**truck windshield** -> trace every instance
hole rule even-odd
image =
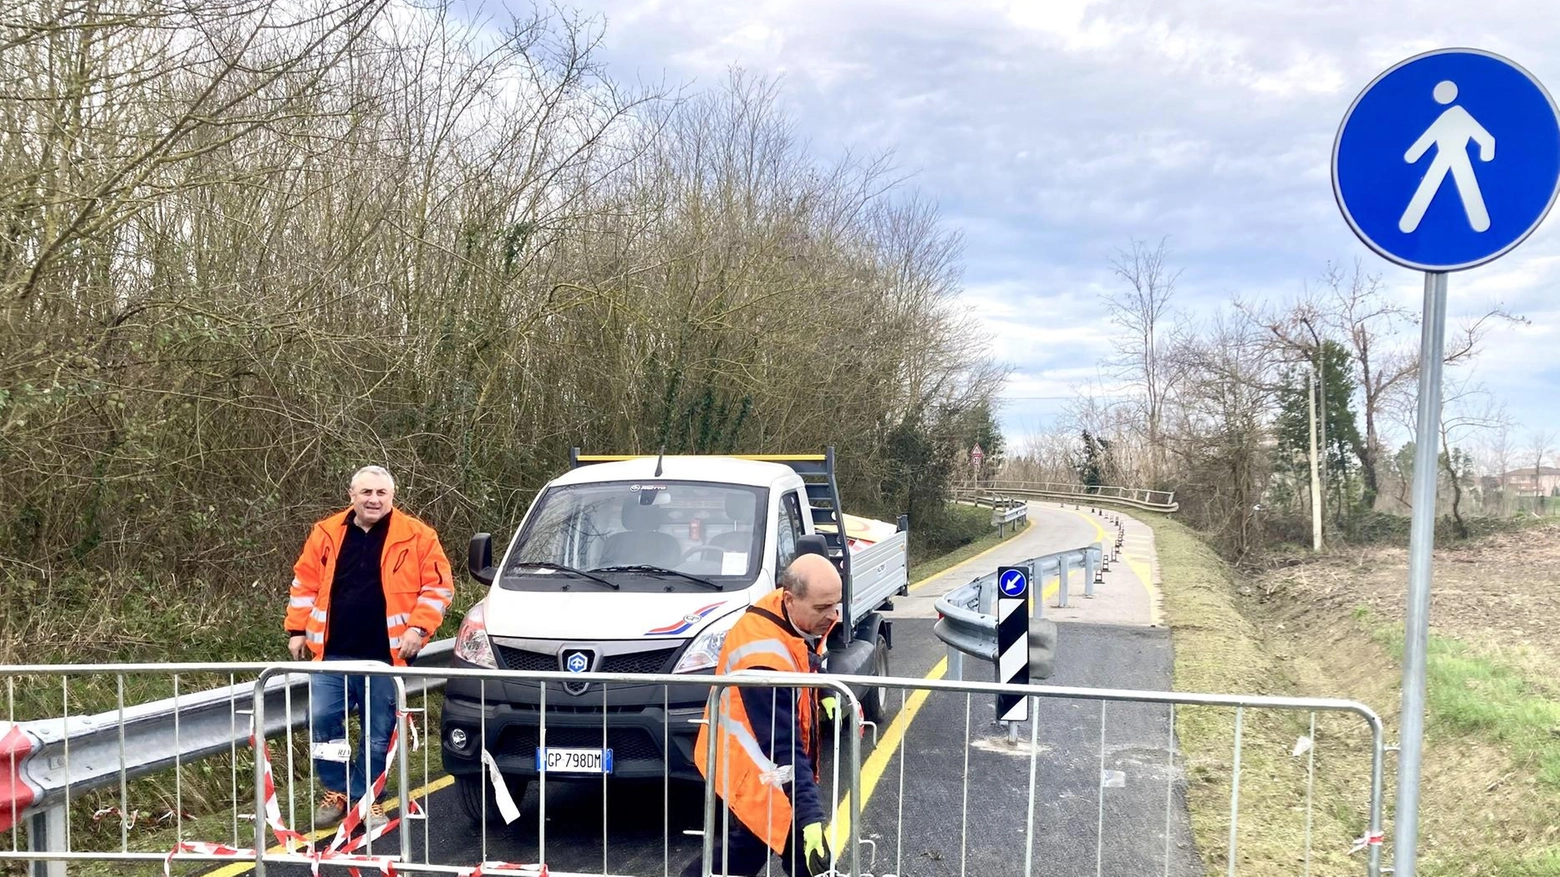
[[[511,590],[555,590],[580,584],[568,569],[590,572],[614,567],[614,571],[595,573],[621,585],[627,591],[678,591],[707,590],[697,578],[724,589],[740,589],[751,582],[759,570],[764,539],[767,490],[763,488],[694,482],[656,481],[652,482],[610,482],[552,486],[541,497],[510,552],[499,584]]]

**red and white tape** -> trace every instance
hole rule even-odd
[[[395,877],[395,856],[360,855],[356,852],[400,826],[401,818],[389,819],[354,837],[353,832],[366,822],[374,804],[386,783],[392,758],[397,748],[404,713],[398,716],[388,743],[385,766],[370,788],[347,813],[328,845],[321,850],[306,836],[288,827],[282,817],[274,780],[268,742],[251,737],[251,745],[261,762],[263,774],[264,816],[267,825],[285,851],[282,855],[269,857],[274,861],[295,861],[309,864],[312,876],[318,877],[322,863],[345,866],[353,877],[361,877],[361,868],[373,868],[386,877]],[[171,877],[171,863],[181,854],[257,859],[257,851],[216,843],[191,841],[178,843],[165,859],[164,875]],[[523,864],[496,861],[483,863],[458,873],[463,877],[548,877],[546,864]],[[409,816],[423,813],[416,800],[408,797],[403,806]],[[416,749],[416,733],[413,727],[412,735]]]

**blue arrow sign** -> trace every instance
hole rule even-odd
[[[1346,220],[1364,243],[1389,260],[1414,269],[1438,272],[1466,269],[1496,259],[1522,242],[1542,221],[1560,193],[1560,113],[1548,92],[1527,70],[1500,56],[1474,49],[1444,49],[1409,58],[1381,74],[1356,99],[1345,116],[1335,141],[1332,166],[1334,193]]]
[[[999,587],[1002,595],[1012,598],[1020,598],[1024,596],[1028,588],[1027,575],[1021,569],[1006,569],[999,578]]]

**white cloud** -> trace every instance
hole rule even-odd
[[[1508,55],[1560,89],[1560,21],[1550,0],[1388,0],[1376,3],[1336,0],[973,0],[957,4],[895,0],[604,0],[606,53],[613,71],[710,84],[731,65],[784,77],[784,98],[802,136],[824,153],[891,151],[966,238],[967,295],[1001,358],[1016,366],[1003,418],[1013,427],[1055,416],[1055,396],[1068,395],[1071,383],[1094,380],[1112,338],[1098,305],[1099,292],[1116,288],[1107,260],[1134,237],[1154,241],[1167,235],[1180,268],[1180,305],[1194,321],[1227,311],[1231,294],[1252,301],[1292,298],[1314,282],[1326,264],[1364,258],[1367,269],[1381,273],[1397,300],[1418,311],[1423,279],[1372,256],[1349,232],[1333,203],[1328,162],[1338,122],[1359,89],[1394,61],[1440,45],[1475,45]],[[1455,275],[1450,282],[1453,316],[1475,312],[1497,300],[1534,321],[1532,326],[1499,328],[1491,335],[1477,373],[1524,423],[1560,425],[1560,409],[1546,398],[1560,377],[1560,228],[1553,219],[1518,250],[1494,265]]]

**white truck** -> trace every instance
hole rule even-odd
[[[840,505],[833,448],[821,454],[724,456],[590,456],[571,451],[571,469],[542,488],[495,567],[491,535],[478,532],[469,543],[468,568],[490,590],[465,616],[454,648],[454,666],[529,671],[687,674],[688,685],[572,684],[546,686],[546,747],[540,739],[542,692],[538,682],[451,680],[446,689],[441,724],[442,756],[465,814],[474,822],[497,815],[492,784],[483,777],[483,750],[493,759],[514,802],[544,770],[550,782],[573,779],[670,779],[700,781],[691,753],[709,688],[697,678],[712,673],[726,633],[746,608],[775,587],[780,571],[801,551],[825,552],[840,569],[844,586],[841,622],[827,640],[826,673],[888,676],[892,626],[880,613],[908,589],[907,518],[892,524],[845,515]],[[884,688],[857,691],[868,720],[881,722],[888,707]]]

